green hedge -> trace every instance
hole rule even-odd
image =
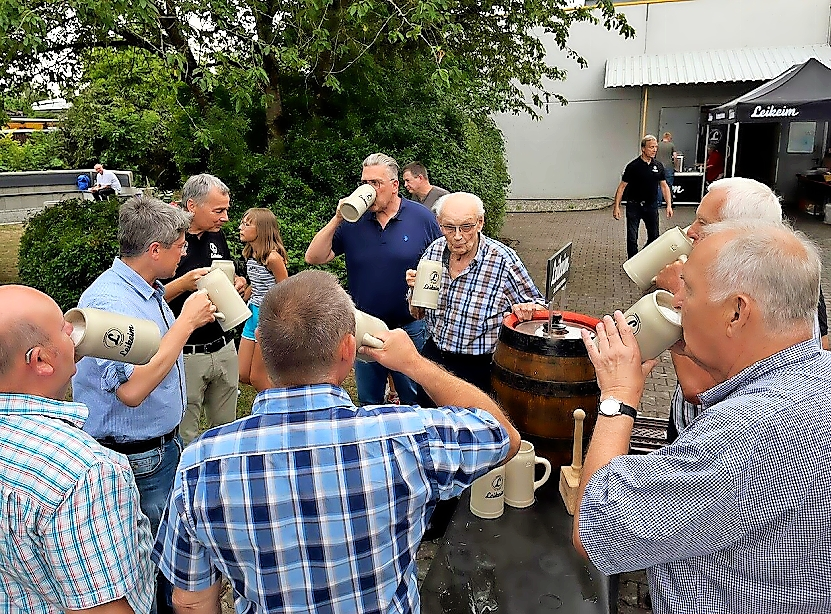
[[[107,269],[118,254],[117,231],[119,202],[116,198],[105,201],[97,202],[69,200],[47,208],[34,216],[27,222],[20,244],[18,263],[20,282],[38,289],[50,295],[65,311],[77,305],[80,295],[100,273]]]

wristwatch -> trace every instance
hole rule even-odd
[[[612,397],[610,397],[602,401],[599,405],[599,414],[608,417],[613,417],[624,414],[629,416],[635,419],[637,415],[637,410],[631,406],[627,405]]]

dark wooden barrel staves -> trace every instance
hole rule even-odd
[[[524,438],[534,443],[537,454],[549,459],[555,472],[559,466],[571,465],[574,428],[573,411],[580,407],[587,413],[584,422],[584,454],[596,420],[599,394],[594,368],[589,359],[583,342],[576,333],[579,328],[594,329],[599,320],[590,316],[569,312],[562,312],[562,323],[569,327],[572,333],[564,337],[545,337],[517,330],[518,324],[521,329],[535,329],[548,320],[548,311],[536,311],[532,323],[520,323],[515,315],[506,316],[501,327],[492,365],[492,385],[498,400]]]

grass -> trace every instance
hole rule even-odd
[[[18,269],[17,265],[19,241],[23,233],[23,224],[9,224],[7,225],[0,225],[0,284],[16,283],[18,280]]]

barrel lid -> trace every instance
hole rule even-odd
[[[499,341],[515,348],[542,355],[563,356],[585,356],[586,352],[581,336],[581,330],[588,330],[593,338],[595,334],[595,327],[600,321],[596,318],[578,313],[563,311],[561,321],[565,328],[562,334],[547,335],[544,328],[547,324],[549,317],[549,310],[539,310],[534,312],[532,320],[520,322],[516,315],[511,314],[504,319],[499,335]]]

